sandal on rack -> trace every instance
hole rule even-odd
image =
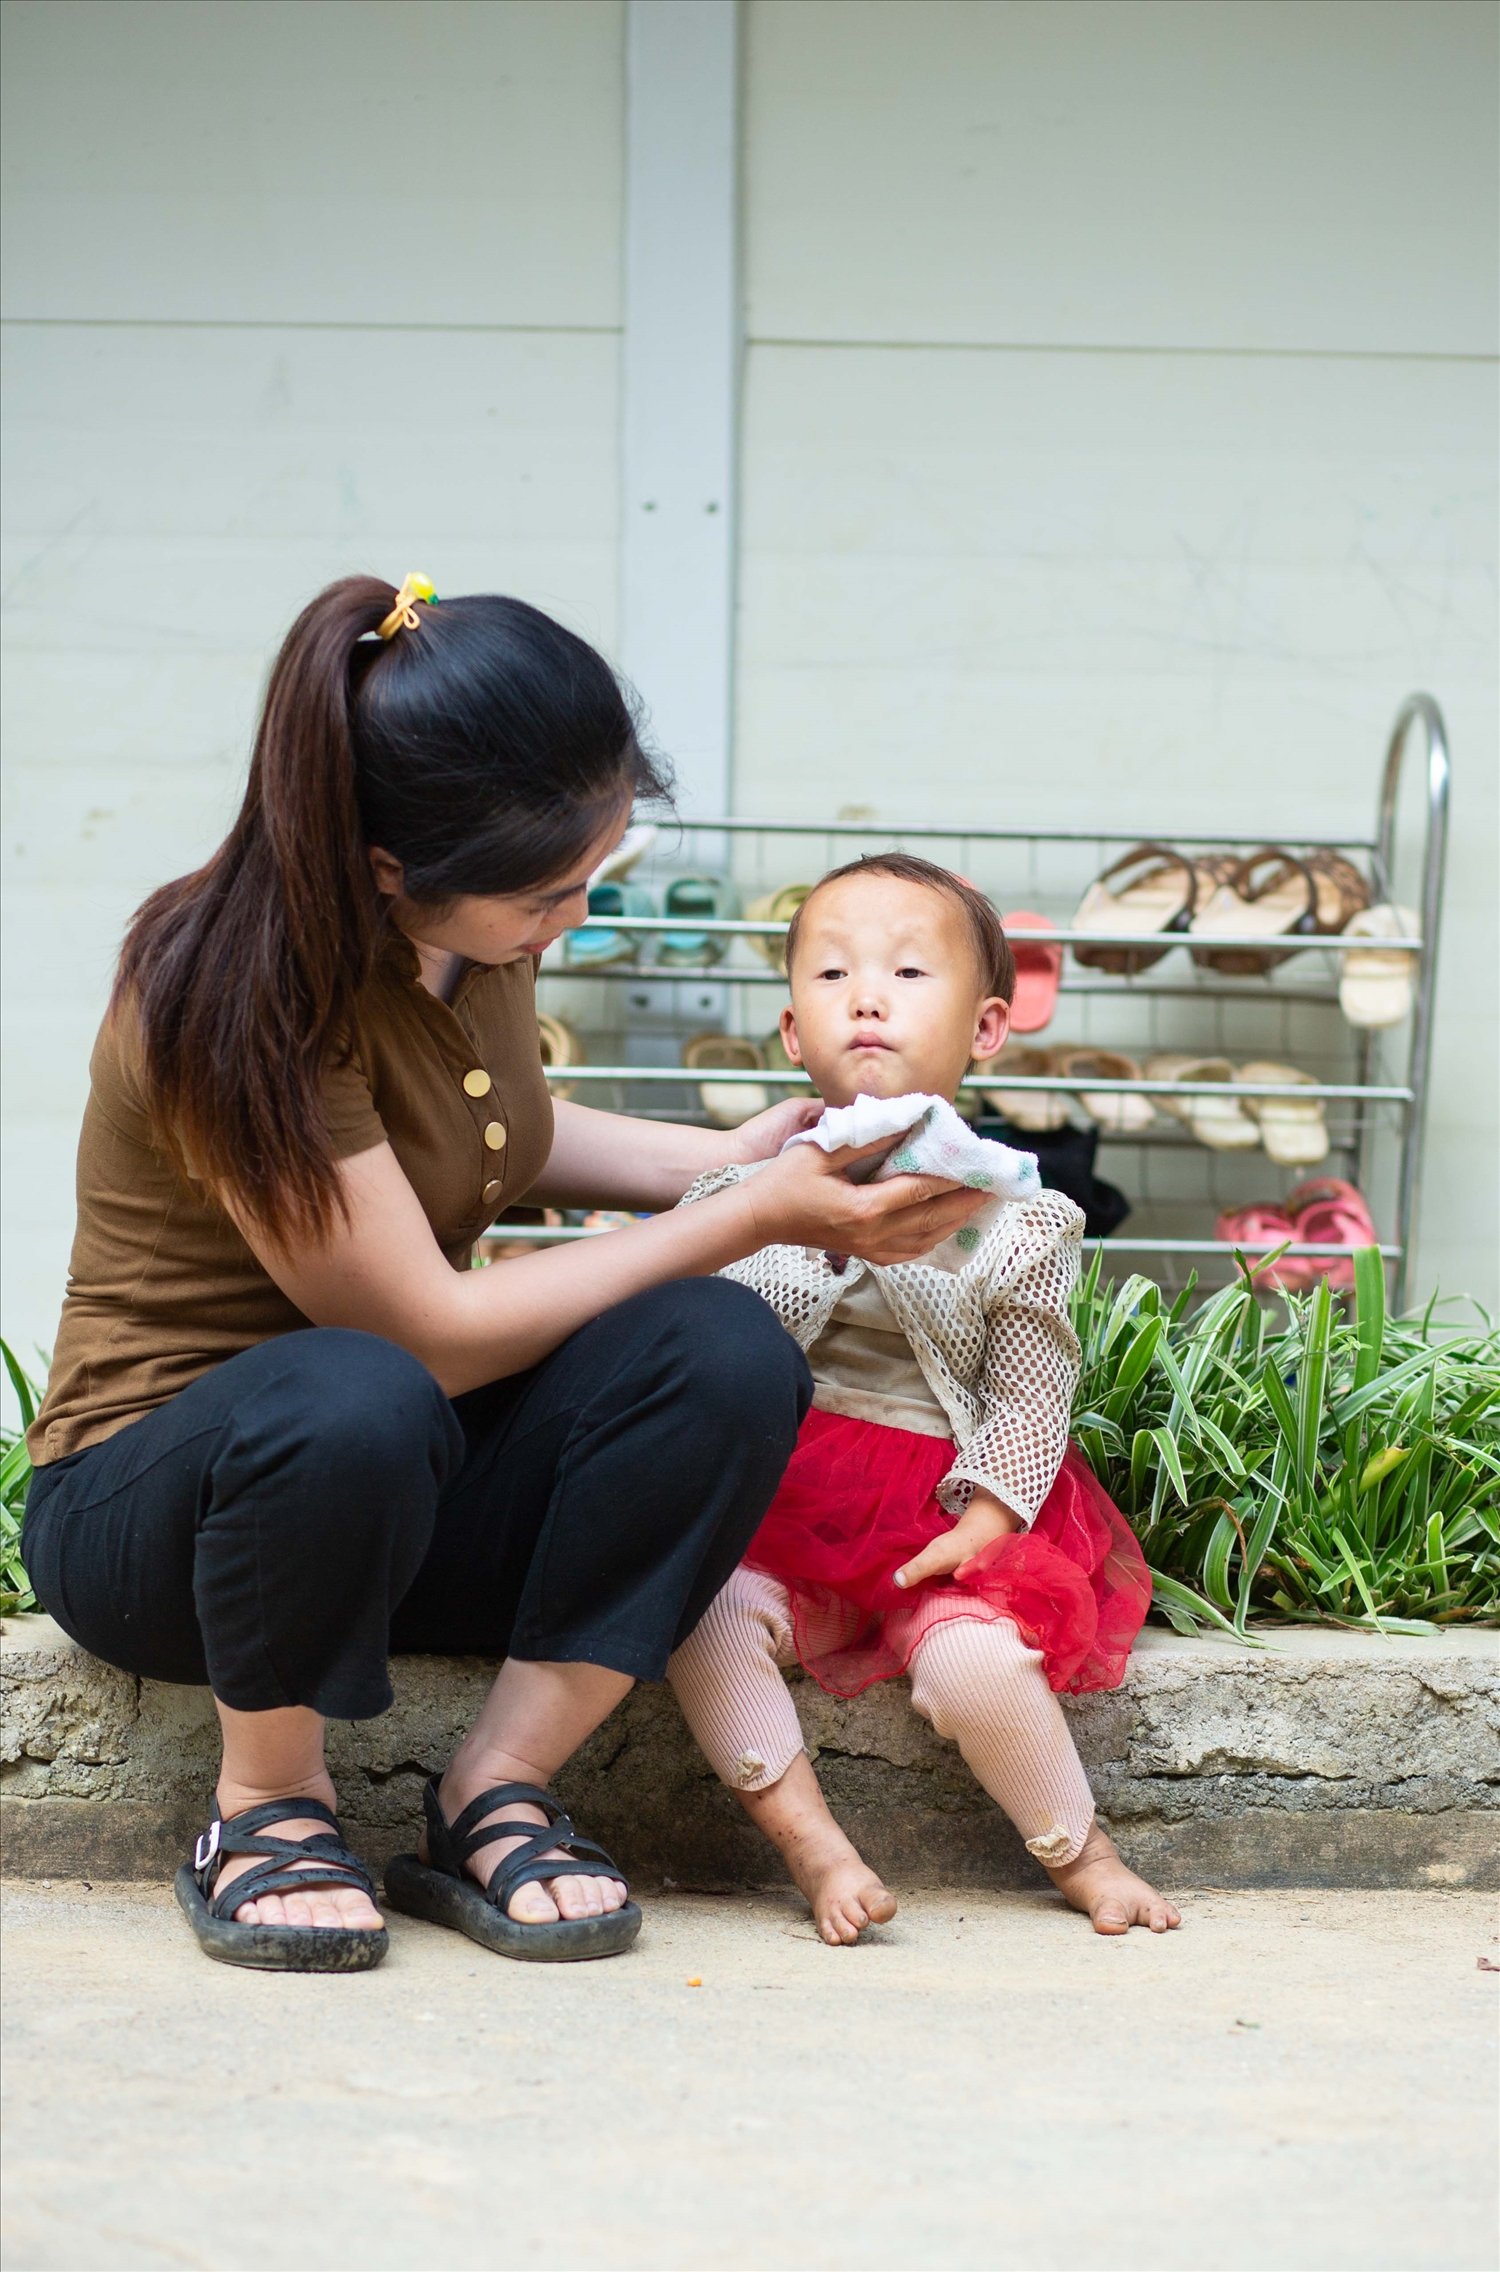
[[[1310,1282],[1305,1258],[1280,1254],[1274,1262],[1254,1264],[1253,1256],[1298,1242],[1299,1232],[1288,1214],[1272,1204],[1253,1203],[1218,1215],[1215,1227],[1215,1238],[1240,1250],[1251,1262],[1256,1283],[1280,1291],[1303,1291]]]
[[[794,883],[774,892],[756,897],[747,903],[744,912],[748,920],[786,925],[814,888],[806,883]],[[786,962],[784,936],[750,935],[747,943],[774,969],[785,974]]]
[[[762,1047],[748,1038],[707,1031],[692,1038],[683,1045],[682,1062],[689,1071],[753,1071],[766,1069]],[[752,1083],[716,1083],[705,1080],[698,1089],[702,1106],[710,1121],[719,1128],[733,1128],[770,1107],[767,1089]]]
[[[1056,928],[1046,917],[1028,910],[1014,910],[1003,915],[1002,922],[1012,950],[1016,974],[1015,990],[1010,1006],[1009,1032],[1020,1034],[1038,1031],[1049,1024],[1056,1006],[1063,964],[1063,948],[1041,943],[1041,938]]]
[[[1320,932],[1318,880],[1308,865],[1280,847],[1265,847],[1241,862],[1192,918],[1193,960],[1201,967],[1211,967],[1229,976],[1263,975],[1287,958],[1290,948],[1220,947],[1199,943],[1218,936],[1244,938],[1316,935]]]
[[[638,959],[641,935],[608,927],[609,917],[639,917],[655,915],[656,909],[651,894],[642,887],[625,882],[605,881],[591,885],[588,895],[588,922],[564,936],[562,961],[568,970],[583,971],[632,963]],[[605,924],[598,923],[594,918],[606,918]]]
[[[362,1892],[376,1902],[374,1874],[347,1848],[335,1813],[320,1801],[307,1797],[284,1797],[263,1802],[224,1821],[216,1805],[208,1831],[197,1841],[192,1861],[176,1871],[174,1894],[204,1952],[214,1960],[252,1969],[311,1972],[343,1972],[370,1969],[382,1961],[390,1944],[386,1927],[366,1928],[240,1923],[234,1913],[242,1906],[266,1896],[302,1894],[319,1887]],[[326,1822],[329,1830],[298,1839],[266,1835],[275,1824],[308,1819]],[[225,1885],[220,1882],[224,1861],[248,1855],[260,1857]]]
[[[1382,1028],[1399,1024],[1409,1015],[1413,1006],[1417,958],[1413,950],[1376,946],[1343,954],[1339,990],[1339,1004],[1347,1021],[1360,1028]],[[1420,918],[1409,908],[1382,903],[1354,914],[1342,935],[1377,942],[1399,937],[1420,937]]]
[[[1030,1133],[1065,1127],[1069,1119],[1068,1093],[1040,1088],[1015,1088],[1005,1085],[1010,1079],[1038,1080],[1059,1070],[1056,1051],[1009,1045],[992,1058],[974,1063],[967,1079],[968,1088],[979,1093],[987,1109]]]
[[[1286,1209],[1294,1224],[1297,1243],[1357,1247],[1378,1246],[1378,1237],[1364,1196],[1348,1181],[1336,1178],[1316,1178],[1299,1185],[1287,1198]],[[1354,1284],[1353,1255],[1340,1254],[1323,1261],[1314,1257],[1298,1257],[1309,1283],[1321,1276],[1334,1289],[1348,1289]]]
[[[661,911],[664,917],[705,920],[730,920],[738,914],[739,896],[728,880],[710,873],[677,877],[667,885],[662,896]],[[723,959],[733,935],[693,929],[669,930],[659,934],[655,956],[659,964],[689,967],[716,963]]]
[[[391,1908],[461,1933],[493,1952],[526,1961],[559,1962],[593,1959],[623,1952],[639,1935],[643,1915],[633,1900],[602,1916],[542,1923],[524,1923],[507,1915],[508,1903],[522,1885],[576,1875],[611,1877],[626,1885],[624,1876],[601,1846],[577,1833],[562,1806],[544,1789],[524,1783],[506,1783],[487,1790],[466,1806],[451,1824],[443,1816],[435,1777],[424,1786],[423,1800],[429,1861],[423,1862],[415,1853],[396,1855],[385,1872],[385,1893]],[[523,1839],[501,1859],[482,1888],[465,1867],[471,1855],[507,1834]],[[519,1805],[539,1807],[547,1823],[490,1821],[498,1809]]]
[[[1317,896],[1316,909],[1320,931],[1330,935],[1341,934],[1355,917],[1370,905],[1370,889],[1360,871],[1342,854],[1325,847],[1312,850],[1307,855],[1306,864],[1315,881]]]
[[[1223,1084],[1224,1094],[1176,1096],[1165,1093],[1154,1098],[1159,1109],[1183,1121],[1201,1143],[1213,1150],[1252,1150],[1261,1142],[1258,1126],[1245,1110],[1244,1101],[1233,1094],[1234,1072],[1227,1058],[1195,1057],[1178,1053],[1158,1053],[1145,1060],[1144,1075],[1149,1080]]]
[[[1116,1136],[1137,1133],[1151,1125],[1157,1116],[1151,1098],[1127,1092],[1077,1092],[1082,1107],[1098,1125]],[[1127,1055],[1109,1050],[1074,1047],[1054,1052],[1054,1070],[1066,1077],[1124,1081],[1142,1079],[1141,1066]]]
[[[1109,867],[1089,887],[1073,917],[1072,929],[1083,932],[1141,934],[1151,945],[1073,945],[1077,963],[1121,975],[1135,975],[1155,965],[1192,921],[1197,897],[1197,883],[1193,864],[1176,850],[1150,842],[1134,848]],[[1112,889],[1112,879],[1123,879]]]
[[[536,1017],[542,1065],[550,1070],[583,1063],[583,1052],[577,1036],[563,1020],[549,1013],[537,1012]],[[550,1084],[553,1100],[560,1101],[570,1098],[573,1093],[573,1085]]]
[[[1328,1156],[1330,1144],[1322,1098],[1246,1096],[1242,1100],[1246,1111],[1259,1123],[1262,1144],[1268,1156],[1279,1165],[1290,1167],[1315,1166]],[[1297,1067],[1274,1061],[1252,1061],[1235,1068],[1236,1083],[1262,1085],[1279,1084],[1291,1089],[1317,1086],[1312,1077]]]

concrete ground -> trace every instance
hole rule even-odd
[[[595,1966],[526,1968],[397,1917],[387,1965],[367,1977],[289,1978],[237,1972],[205,1962],[161,1887],[16,1885],[4,1904],[6,2265],[29,2268],[280,2266],[342,2272],[446,2268],[1026,2268],[1026,2272],[1203,2272],[1212,2267],[1465,2269],[1495,2262],[1495,1920],[1491,1898],[1465,1893],[1198,1893],[1172,1937],[1101,1941],[1045,1894],[915,1893],[894,1926],[855,1952],[826,1950],[791,1897],[655,1897],[636,1952]]]

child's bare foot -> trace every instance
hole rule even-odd
[[[887,1923],[896,1913],[897,1901],[840,1831],[835,1834],[836,1840],[822,1856],[810,1850],[786,1856],[792,1876],[808,1902],[820,1936],[830,1945],[853,1945],[869,1925]]]
[[[869,1925],[886,1923],[896,1914],[896,1899],[869,1868],[833,1818],[805,1754],[798,1754],[777,1782],[759,1791],[738,1792],[748,1815],[779,1850],[797,1886],[809,1903],[820,1937],[831,1946],[852,1945]]]
[[[1075,1861],[1048,1869],[1049,1876],[1071,1905],[1088,1915],[1097,1934],[1120,1935],[1136,1924],[1161,1934],[1181,1924],[1178,1909],[1125,1865],[1112,1841],[1096,1821]]]

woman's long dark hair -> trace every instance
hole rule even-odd
[[[643,752],[629,701],[601,655],[543,613],[513,598],[480,595],[418,606],[418,628],[371,638],[396,599],[389,582],[359,575],[331,584],[296,618],[271,671],[242,808],[226,840],[203,868],[156,891],[132,918],[118,968],[111,1011],[127,1008],[139,1024],[146,1108],[159,1138],[197,1177],[226,1191],[278,1241],[327,1235],[343,1212],[321,1089],[325,1069],[350,1038],[355,1000],[371,972],[385,922],[367,854],[376,845],[403,863],[405,897],[435,910],[459,896],[508,894],[549,885],[569,870],[632,797],[665,797],[666,778]]]

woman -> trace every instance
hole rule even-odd
[[[36,1422],[24,1548],[39,1598],[84,1647],[138,1675],[212,1687],[224,1740],[214,1815],[176,1889],[203,1948],[229,1962],[309,1971],[365,1968],[386,1951],[372,1876],[343,1844],[323,1752],[324,1719],[374,1716],[389,1705],[388,1649],[477,1652],[504,1660],[478,1720],[426,1794],[422,1840],[387,1873],[387,1899],[511,1955],[553,1959],[609,1954],[633,1939],[640,1916],[609,1856],[575,1832],[546,1790],[553,1775],[639,1678],[656,1679],[738,1560],[773,1495],[808,1399],[805,1361],[758,1297],[712,1274],[771,1240],[827,1247],[886,1263],[920,1253],[968,1218],[977,1196],[913,1178],[857,1188],[813,1145],[775,1156],[810,1108],[784,1104],[730,1136],[609,1116],[548,1098],[534,1020],[535,958],[586,911],[587,877],[620,839],[635,798],[663,793],[611,671],[584,642],[518,600],[479,596],[429,605],[430,587],[354,576],[325,590],[294,623],[272,672],[240,816],[207,866],[153,894],[132,922],[96,1052],[79,1156],[79,1223],[49,1389]],[[522,1199],[669,1211],[599,1240],[471,1271],[472,1244],[500,1208]],[[732,1158],[771,1162],[749,1183],[678,1215],[669,1210],[698,1173]]]

